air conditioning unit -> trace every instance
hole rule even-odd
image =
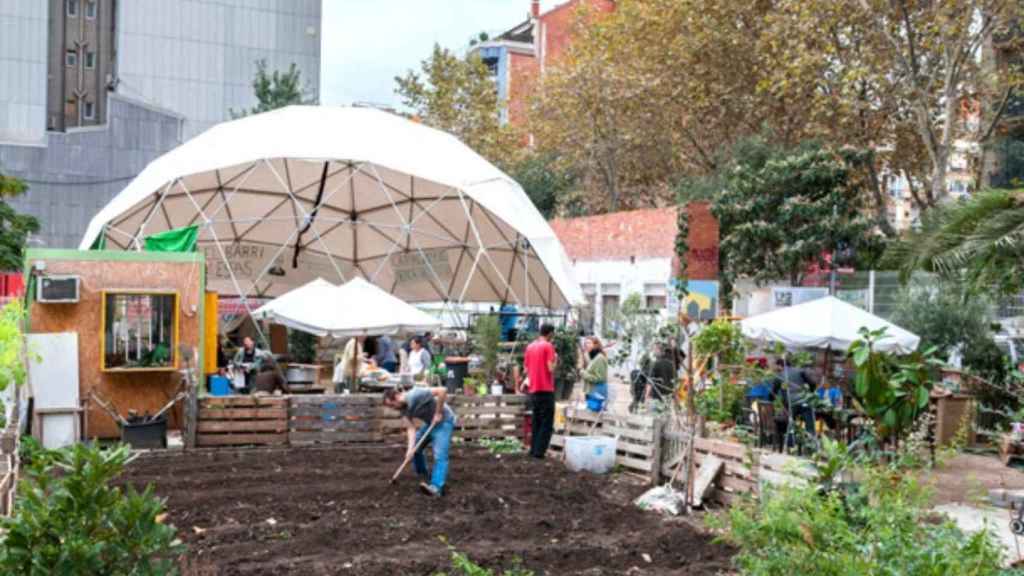
[[[80,276],[41,276],[38,279],[36,300],[41,303],[75,303],[79,302],[80,296]]]

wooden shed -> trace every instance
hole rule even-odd
[[[114,438],[120,435],[117,424],[93,402],[88,402],[91,393],[96,392],[112,402],[123,415],[129,410],[153,414],[173,397],[182,379],[180,371],[194,354],[199,357],[199,367],[204,365],[205,261],[202,253],[161,253],[32,249],[26,253],[26,276],[30,299],[30,335],[61,334],[72,341],[77,337],[77,379],[69,367],[65,378],[56,377],[57,382],[33,382],[33,391],[45,386],[61,388],[64,381],[78,381],[78,396],[85,410],[83,438]],[[182,425],[182,410],[178,406],[170,415],[168,429],[179,429]],[[59,355],[69,351],[56,348],[46,353]]]

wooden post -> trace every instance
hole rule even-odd
[[[652,467],[651,476],[651,481],[652,485],[659,485],[661,479],[662,457],[663,451],[662,447],[664,440],[663,435],[665,420],[661,417],[655,417],[652,427],[652,448],[651,463]]]

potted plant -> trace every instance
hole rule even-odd
[[[479,385],[479,380],[475,377],[467,376],[463,381],[463,393],[470,396],[476,395]]]
[[[501,326],[498,315],[489,315],[478,317],[473,327],[472,342],[474,351],[481,359],[481,367],[483,371],[483,384],[488,386],[495,380],[499,356],[499,347],[501,340]]]

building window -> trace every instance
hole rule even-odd
[[[173,370],[177,364],[178,298],[175,293],[104,293],[101,313],[103,324],[101,367],[103,371],[118,370]]]
[[[85,12],[86,18],[90,19],[94,19],[96,16],[96,0],[87,0],[85,6]]]
[[[611,338],[616,336],[621,325],[621,320],[619,312],[620,304],[620,286],[617,284],[601,284],[601,335],[606,338]]]
[[[68,17],[78,17],[78,0],[66,0],[66,12]]]
[[[68,49],[70,50],[66,50],[65,59],[65,63],[67,67],[76,67],[78,63],[78,54],[76,50],[72,50]]]
[[[667,308],[667,299],[666,286],[663,284],[645,284],[644,290],[645,304],[645,309],[655,311]]]
[[[592,284],[582,284],[581,286],[586,303],[580,310],[580,325],[585,335],[593,335],[595,327],[596,305],[596,286]]]
[[[83,119],[88,120],[94,119],[95,115],[94,107],[94,103],[90,101],[84,101],[82,106],[83,114]]]
[[[85,56],[85,69],[93,69],[95,66],[95,53],[92,51],[86,51]]]

